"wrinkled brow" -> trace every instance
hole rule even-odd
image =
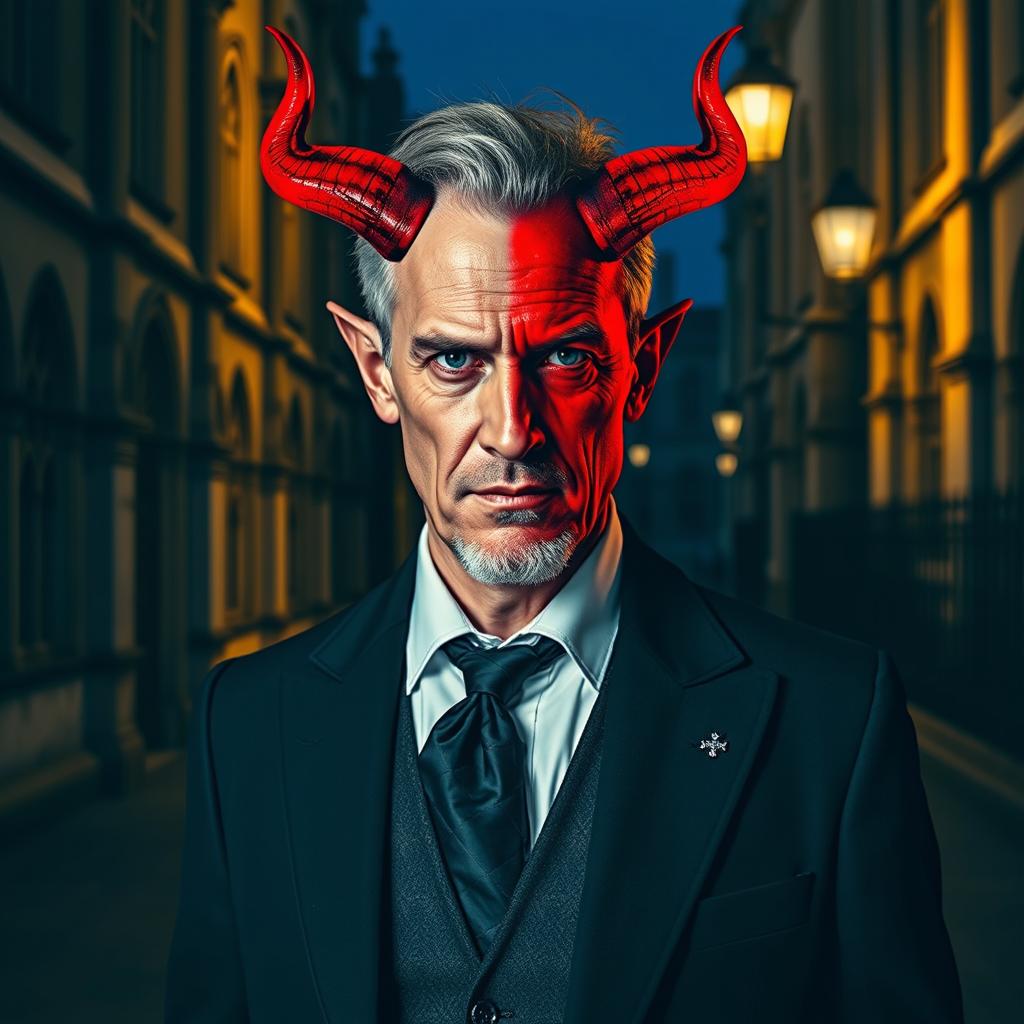
[[[474,345],[468,342],[451,338],[439,332],[429,332],[424,335],[413,336],[411,350],[414,355],[470,350],[484,350],[484,346]],[[559,337],[536,347],[537,351],[547,351],[574,340],[592,340],[599,341],[603,339],[604,333],[600,326],[592,321],[585,321],[572,327],[561,333]]]

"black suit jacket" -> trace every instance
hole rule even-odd
[[[941,910],[938,850],[920,778],[916,739],[895,665],[887,652],[789,621],[697,585],[646,545],[624,519],[622,618],[609,669],[603,758],[567,1001],[565,1024],[654,1024],[658,1022],[961,1022],[960,986]],[[349,608],[313,628],[254,654],[221,662],[207,674],[197,701],[189,743],[187,818],[179,910],[168,969],[166,1019],[174,1024],[233,1021],[366,1023],[378,1020],[382,898],[393,744],[415,567],[415,550],[397,573]],[[716,730],[728,748],[713,759],[698,744]]]

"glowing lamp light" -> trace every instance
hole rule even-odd
[[[751,49],[746,63],[732,79],[725,94],[725,99],[737,120],[746,141],[748,162],[755,164],[777,161],[782,155],[796,84],[781,70],[772,64],[767,47],[759,46]]]
[[[716,455],[715,461],[716,469],[721,476],[728,478],[734,475],[738,466],[738,456],[732,452],[721,452]]]
[[[631,465],[637,468],[642,468],[648,464],[650,457],[650,447],[646,444],[636,443],[629,445],[627,453]]]
[[[812,228],[825,274],[832,278],[847,279],[862,276],[868,267],[877,216],[877,205],[860,187],[851,171],[844,169],[837,174],[825,200],[812,216]]]
[[[712,421],[716,435],[721,443],[728,444],[735,442],[739,435],[742,427],[742,413],[737,409],[728,406],[717,410],[712,415]]]

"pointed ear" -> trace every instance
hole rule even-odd
[[[325,305],[333,317],[339,332],[355,358],[365,388],[378,417],[386,423],[392,424],[399,421],[399,408],[396,400],[391,373],[384,360],[382,341],[379,330],[375,324],[359,316],[337,303],[330,301]]]
[[[641,322],[637,350],[634,356],[634,380],[625,408],[625,417],[630,423],[638,420],[642,415],[651,396],[661,367],[678,333],[685,315],[693,303],[693,299],[685,299]]]

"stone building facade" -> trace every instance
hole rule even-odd
[[[777,164],[750,171],[727,212],[727,356],[730,382],[744,413],[740,469],[733,482],[740,589],[784,613],[801,615],[815,599],[801,598],[801,574],[829,571],[817,554],[846,545],[848,574],[833,580],[832,591],[847,590],[847,603],[887,592],[907,598],[884,606],[896,627],[873,638],[913,641],[904,658],[911,676],[920,647],[957,641],[957,670],[977,668],[976,688],[1007,686],[975,702],[980,712],[967,723],[972,729],[1006,716],[1010,672],[1022,664],[1012,622],[1021,612],[1020,494],[1024,483],[1024,4],[989,0],[878,0],[841,4],[818,0],[749,0],[741,13],[746,44],[761,42],[797,85],[783,157]],[[878,207],[870,264],[862,280],[841,282],[824,277],[812,233],[811,216],[840,170],[849,169]],[[855,560],[884,550],[893,568],[858,591]],[[927,630],[916,632],[899,616],[929,601]],[[992,644],[1002,645],[995,663],[985,661]],[[885,534],[884,515],[900,532]],[[833,524],[816,538],[816,522]],[[845,610],[832,624],[852,621]]]
[[[122,790],[141,777],[150,753],[181,744],[191,694],[212,662],[271,643],[341,607],[391,570],[411,542],[410,501],[395,434],[379,426],[323,302],[330,297],[359,308],[349,232],[277,200],[262,180],[257,156],[264,125],[285,88],[285,61],[263,24],[280,24],[306,47],[317,73],[317,108],[309,133],[311,140],[386,146],[404,111],[394,54],[382,40],[369,78],[358,67],[362,1],[257,0],[118,0],[93,6],[58,0],[27,4],[3,0],[0,14],[0,384],[0,820],[14,821],[75,793]]]

